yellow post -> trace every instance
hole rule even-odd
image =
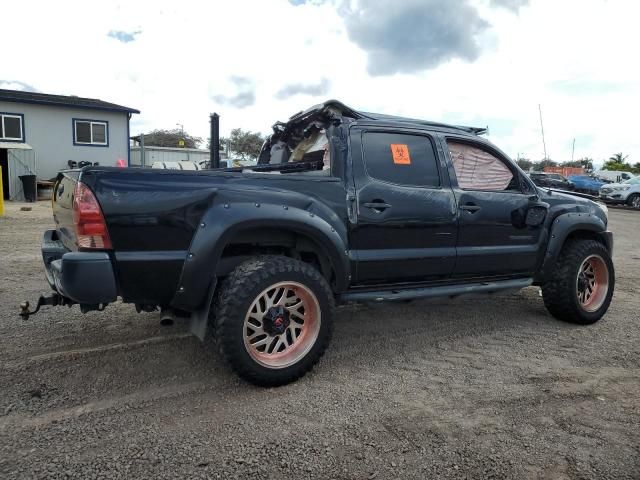
[[[4,216],[5,212],[4,207],[4,198],[2,180],[2,168],[0,165],[0,217]]]

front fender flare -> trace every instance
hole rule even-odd
[[[610,232],[607,232],[605,223],[601,218],[594,214],[590,213],[579,213],[573,212],[561,214],[554,218],[550,226],[550,232],[546,250],[542,262],[541,267],[536,275],[535,283],[543,283],[544,279],[548,277],[549,272],[555,264],[566,240],[571,234],[577,231],[585,231],[594,233],[601,237],[603,242],[610,251],[612,247]]]
[[[215,276],[215,268],[228,242],[239,232],[246,229],[261,227],[276,227],[306,235],[314,239],[328,256],[335,273],[336,291],[346,290],[350,276],[350,266],[346,241],[346,226],[341,223],[331,224],[325,219],[310,211],[283,205],[265,204],[245,202],[235,202],[231,204],[215,204],[204,214],[193,238],[183,267],[177,291],[171,302],[172,307],[188,311],[193,311],[201,308],[206,299]]]

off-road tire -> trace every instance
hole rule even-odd
[[[585,325],[597,322],[606,312],[610,304],[613,295],[615,284],[615,278],[614,267],[608,250],[603,244],[595,240],[581,239],[569,240],[563,247],[556,264],[547,282],[541,286],[544,303],[548,311],[557,319],[568,322]],[[577,291],[578,273],[585,260],[595,255],[599,257],[608,270],[608,283],[603,302],[595,311],[588,311],[581,305]]]
[[[214,312],[212,316],[217,344],[222,357],[235,373],[248,382],[261,386],[278,386],[290,383],[300,378],[313,368],[324,353],[331,339],[333,327],[334,296],[326,280],[313,266],[291,258],[280,256],[260,256],[242,263],[223,281],[214,300]],[[254,359],[245,345],[245,319],[251,307],[263,291],[280,282],[296,282],[312,292],[319,306],[320,324],[315,341],[306,354],[292,365],[276,368],[266,367]]]
[[[640,208],[640,194],[636,193],[632,193],[627,199],[627,205],[632,207],[635,208]]]

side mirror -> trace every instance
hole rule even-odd
[[[525,220],[525,224],[528,226],[535,227],[541,225],[544,221],[546,216],[547,210],[545,207],[539,206],[533,206],[528,208]]]
[[[516,209],[511,212],[511,222],[514,227],[519,229],[523,229],[527,227],[536,227],[542,224],[546,218],[547,208],[541,205],[532,205],[528,207]]]

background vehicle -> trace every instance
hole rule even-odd
[[[609,184],[602,186],[599,193],[602,200],[612,203],[625,203],[634,208],[640,209],[640,177],[636,177],[621,183],[615,184]]]
[[[580,176],[571,176],[567,179],[573,184],[576,191],[587,193],[597,196],[601,187],[606,183],[602,181],[587,175],[582,175]]]
[[[529,175],[529,176],[535,185],[542,187],[554,188],[564,190],[573,190],[575,187],[568,179],[561,175],[556,173],[532,172]]]
[[[53,207],[56,229],[45,232],[42,250],[47,278],[55,293],[37,304],[61,305],[80,304],[81,311],[100,310],[119,297],[144,312],[160,308],[191,317],[191,331],[203,340],[209,322],[224,359],[243,378],[259,385],[279,385],[295,380],[311,369],[326,349],[331,336],[334,304],[342,302],[393,300],[513,291],[532,285],[541,286],[546,307],[557,319],[583,324],[597,322],[609,307],[615,282],[611,259],[612,233],[607,231],[606,210],[590,200],[538,187],[501,151],[478,135],[485,130],[357,111],[335,101],[328,101],[275,124],[255,166],[197,171],[92,167],[60,173],[55,187]],[[31,315],[26,304],[21,315]]]
[[[637,177],[632,172],[620,171],[616,171],[600,170],[594,173],[595,177],[606,182],[621,183],[625,181]]]
[[[190,161],[155,161],[150,168],[157,169],[185,170],[199,170],[203,167],[198,162]]]

